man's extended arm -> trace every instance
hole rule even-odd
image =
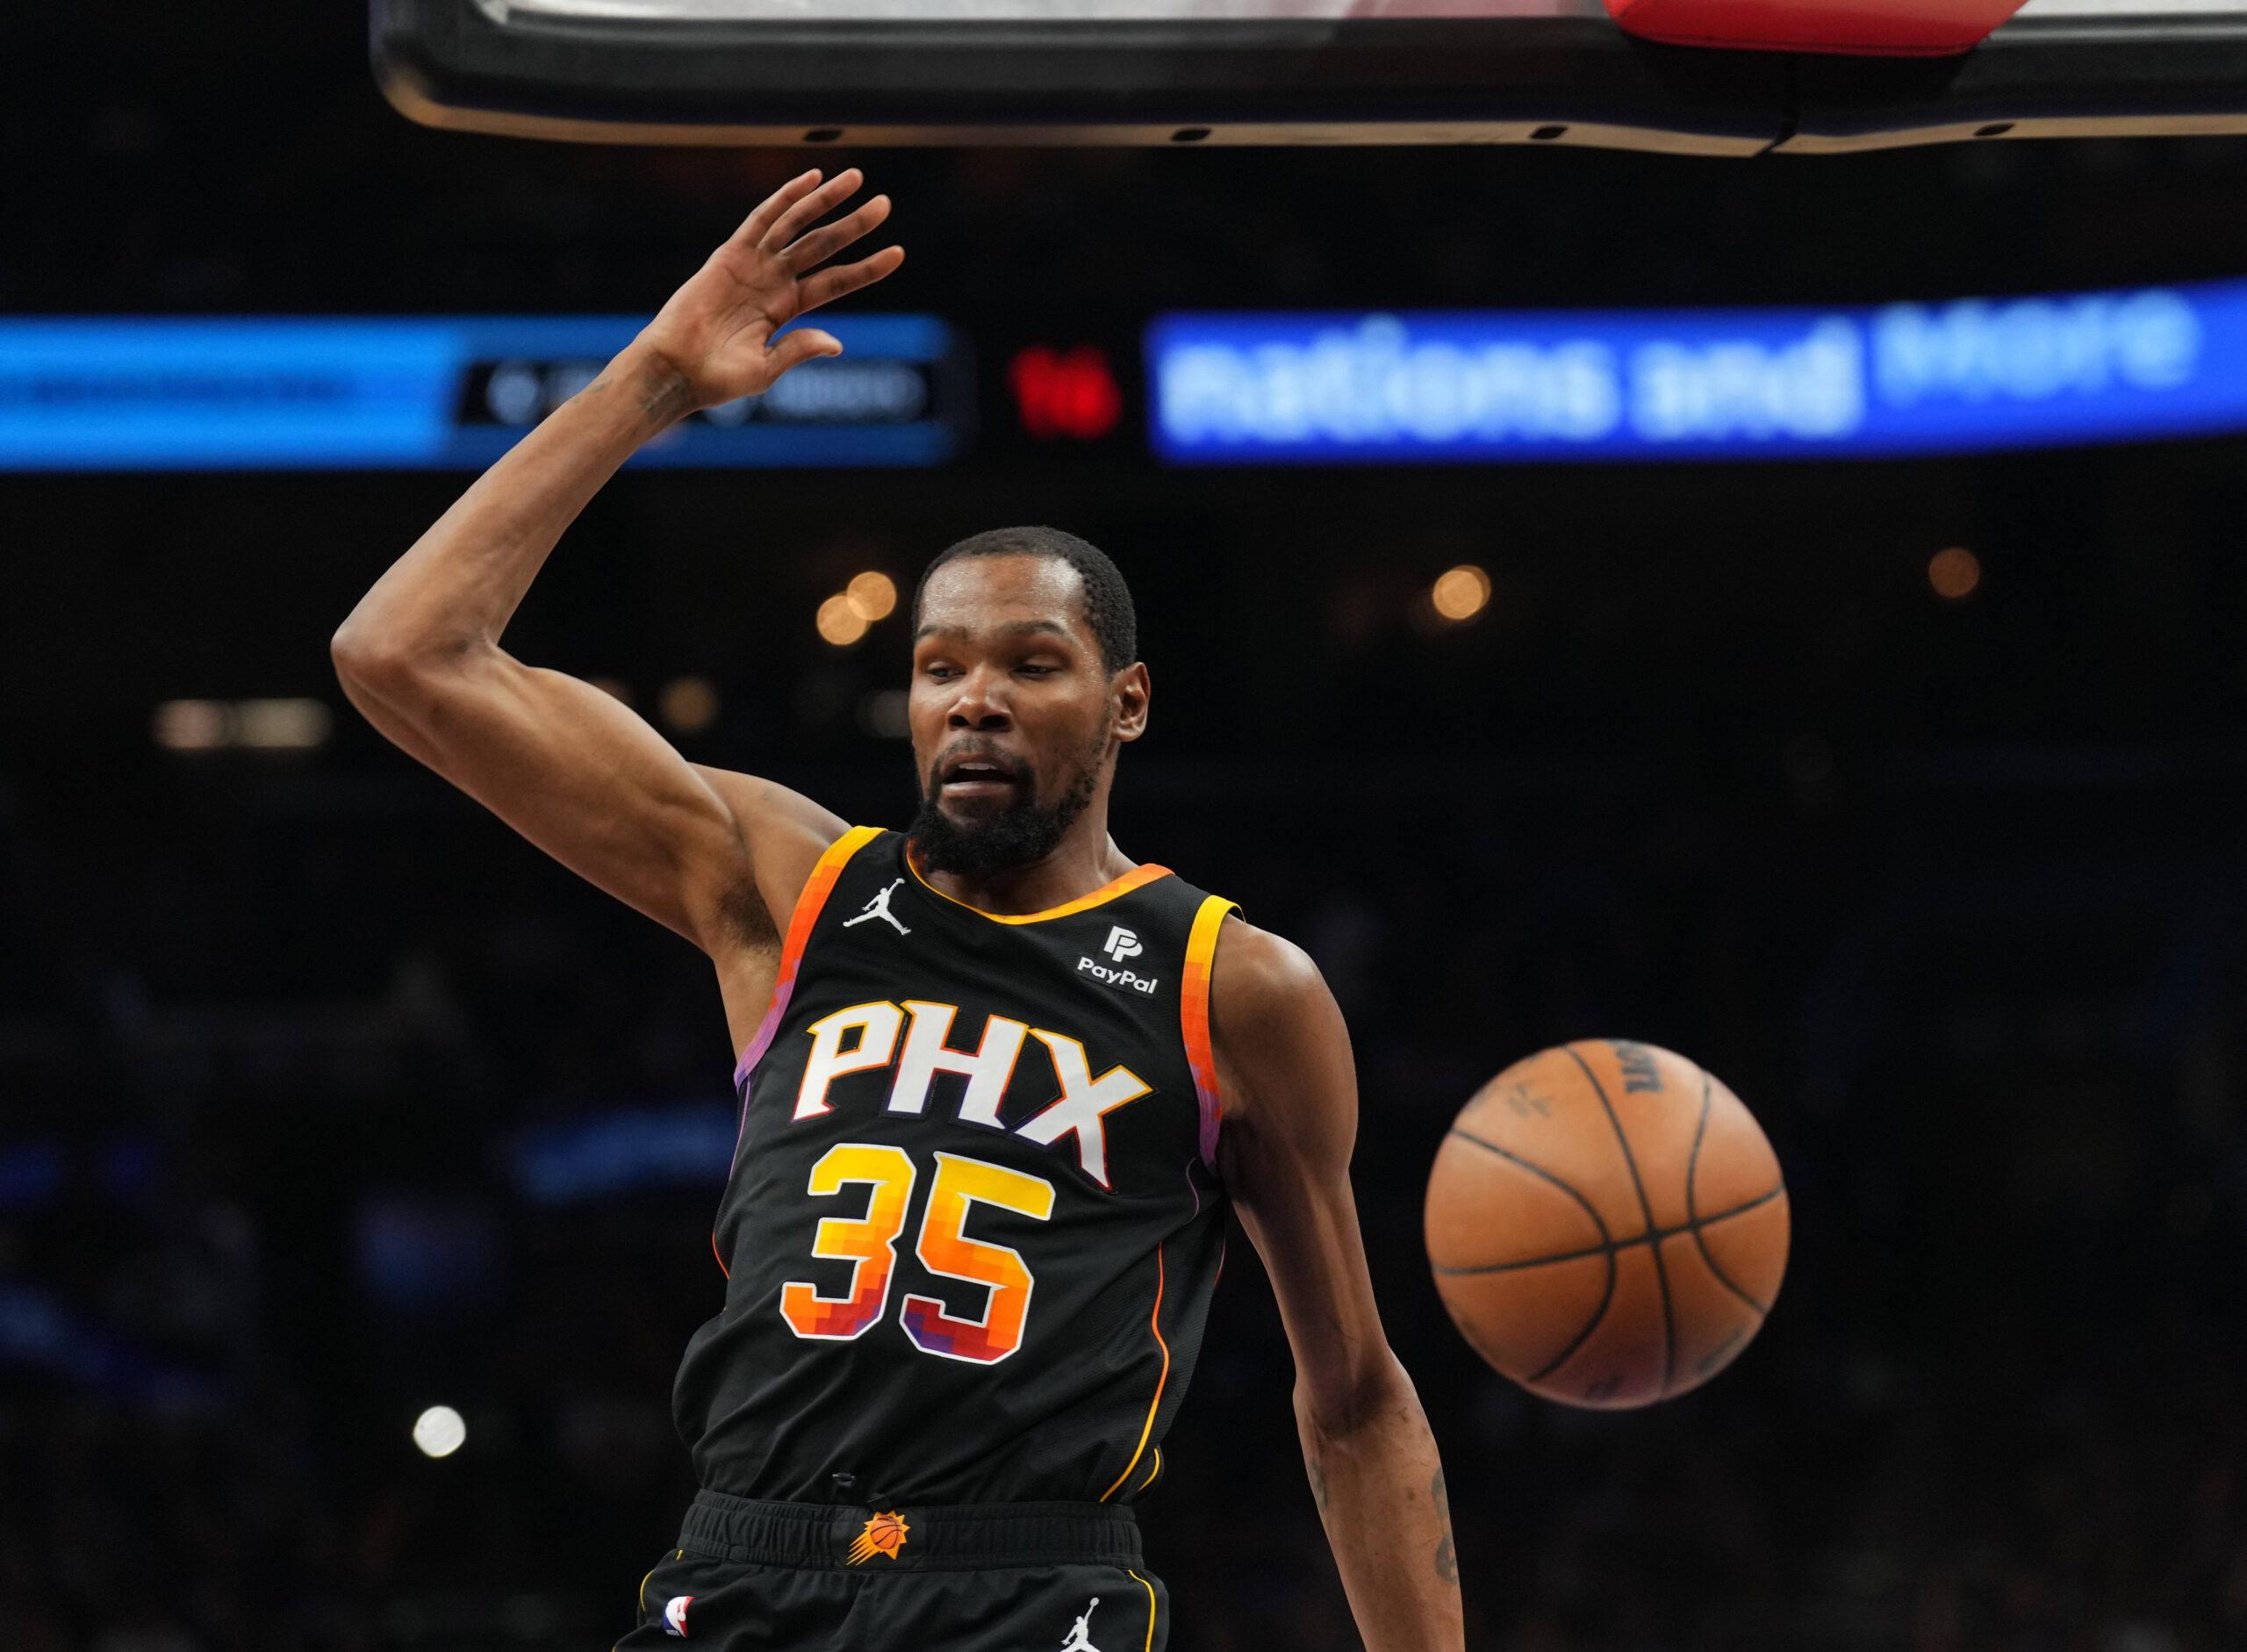
[[[818,263],[879,225],[888,212],[879,197],[831,226],[811,227],[858,188],[857,173],[825,183],[808,172],[766,200],[591,385],[556,411],[484,475],[369,592],[335,636],[333,650],[345,692],[382,732],[581,874],[700,945],[718,961],[738,1041],[762,995],[729,973],[740,951],[769,952],[774,912],[784,919],[820,851],[844,829],[829,813],[778,786],[694,767],[630,710],[588,684],[520,663],[499,646],[500,635],[557,539],[596,492],[639,447],[693,410],[765,390],[793,364],[840,350],[832,336],[808,327],[774,338],[793,317],[887,275],[902,258],[894,247],[854,264],[813,273]]]
[[[1317,970],[1296,947],[1236,920],[1224,924],[1212,986],[1212,1030],[1225,1110],[1220,1162],[1237,1208],[1273,1282],[1296,1366],[1296,1409],[1310,1480],[1367,1652],[1454,1652],[1463,1643],[1458,1577],[1440,1462],[1416,1392],[1386,1342],[1370,1288],[1347,1171],[1358,1111],[1353,1067],[1346,1024]]]

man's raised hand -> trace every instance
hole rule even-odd
[[[878,195],[833,223],[817,226],[818,220],[857,192],[864,179],[854,167],[825,182],[815,169],[792,180],[759,205],[742,226],[666,303],[640,339],[678,377],[657,391],[668,418],[764,391],[786,371],[808,359],[841,354],[841,343],[820,328],[800,327],[775,341],[775,334],[794,318],[888,276],[903,262],[903,250],[894,245],[851,264],[816,268],[879,226],[890,213],[889,198]]]
[[[769,994],[765,915],[791,910],[804,876],[844,825],[793,794],[737,777],[723,793],[641,719],[585,682],[525,665],[499,644],[502,633],[550,551],[588,500],[650,437],[694,410],[766,390],[793,364],[840,349],[834,337],[810,328],[776,336],[793,318],[893,272],[903,256],[894,247],[851,264],[818,267],[887,219],[889,202],[880,197],[820,227],[861,185],[854,170],[825,183],[815,171],[795,179],[759,207],[595,380],[523,435],[376,584],[336,634],[333,651],[347,693],[384,734],[482,801],[569,867],[712,952],[736,1025],[750,1027]]]

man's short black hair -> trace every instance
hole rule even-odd
[[[1135,609],[1129,589],[1119,570],[1106,554],[1079,536],[1050,527],[1029,526],[991,530],[966,538],[944,549],[923,571],[915,593],[914,614],[917,626],[922,594],[933,573],[951,563],[963,558],[1026,556],[1063,562],[1080,574],[1087,621],[1100,648],[1104,669],[1111,675],[1138,660]]]

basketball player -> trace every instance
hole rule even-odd
[[[674,1404],[701,1479],[680,1541],[643,1582],[635,1649],[685,1639],[733,1648],[1148,1652],[1167,1639],[1165,1591],[1144,1564],[1131,1506],[1152,1484],[1201,1339],[1230,1208],[1265,1259],[1297,1364],[1296,1413],[1310,1477],[1363,1640],[1373,1652],[1460,1647],[1459,1596],[1439,1457],[1412,1387],[1384,1341],[1368,1280],[1347,1174],[1356,1112],[1352,1058],[1340,1014],[1305,955],[1163,869],[1128,860],[1106,829],[1118,752],[1145,730],[1151,687],[1124,581],[1098,549],[1050,528],[985,533],[938,556],[916,592],[910,719],[922,806],[908,833],[856,828],[775,783],[689,764],[616,699],[504,652],[499,635],[564,528],[629,454],[691,411],[765,391],[793,365],[840,350],[828,334],[782,324],[895,270],[901,249],[820,268],[887,218],[884,197],[819,227],[860,182],[807,172],[761,205],[604,372],[494,465],[370,591],[334,642],[346,692],[383,732],[581,874],[700,946],[713,961],[740,1060],[741,1135],[713,1242],[728,1276],[723,1309],[689,1344]]]

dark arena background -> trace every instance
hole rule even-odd
[[[2247,1644],[2247,436],[1892,457],[1325,465],[1166,463],[1150,444],[1144,330],[1167,314],[1819,306],[2172,288],[2247,275],[2247,139],[2086,139],[1736,161],[1547,147],[842,150],[895,199],[905,270],[854,311],[940,317],[951,457],[935,466],[637,468],[594,501],[509,634],[526,658],[613,682],[700,759],[773,775],[860,821],[901,822],[912,800],[896,706],[908,628],[829,601],[868,571],[903,586],[952,538],[1014,521],[1064,525],[1110,550],[1133,581],[1156,691],[1152,736],[1124,759],[1116,836],[1310,948],[1346,1009],[1364,1086],[1356,1182],[1388,1331],[1425,1397],[1447,1463],[1471,1647],[1495,1652],[2201,1652]],[[732,1131],[719,998],[699,954],[564,873],[373,736],[338,693],[326,643],[358,594],[467,482],[461,469],[48,470],[0,477],[0,1645],[13,1652],[528,1652],[610,1645],[693,1487],[666,1404],[684,1339],[720,1300],[707,1232]],[[385,104],[367,69],[364,13],[338,0],[14,7],[0,24],[0,310],[22,317],[643,316],[802,157],[800,150],[583,147],[417,128]],[[1705,1390],[1627,1415],[1538,1402],[1481,1365],[1442,1314],[1420,1246],[1420,1191],[1447,1120],[1484,1077],[1548,1044],[1612,1033],[1685,1052],[1740,1092],[1778,1146],[1796,1211],[1791,1276],[1762,1338]],[[1234,1245],[1198,1379],[1143,1514],[1186,1652],[1356,1647],[1296,1450],[1287,1347],[1250,1248]],[[458,1449],[427,1455],[414,1429],[438,1405],[465,1423]]]

